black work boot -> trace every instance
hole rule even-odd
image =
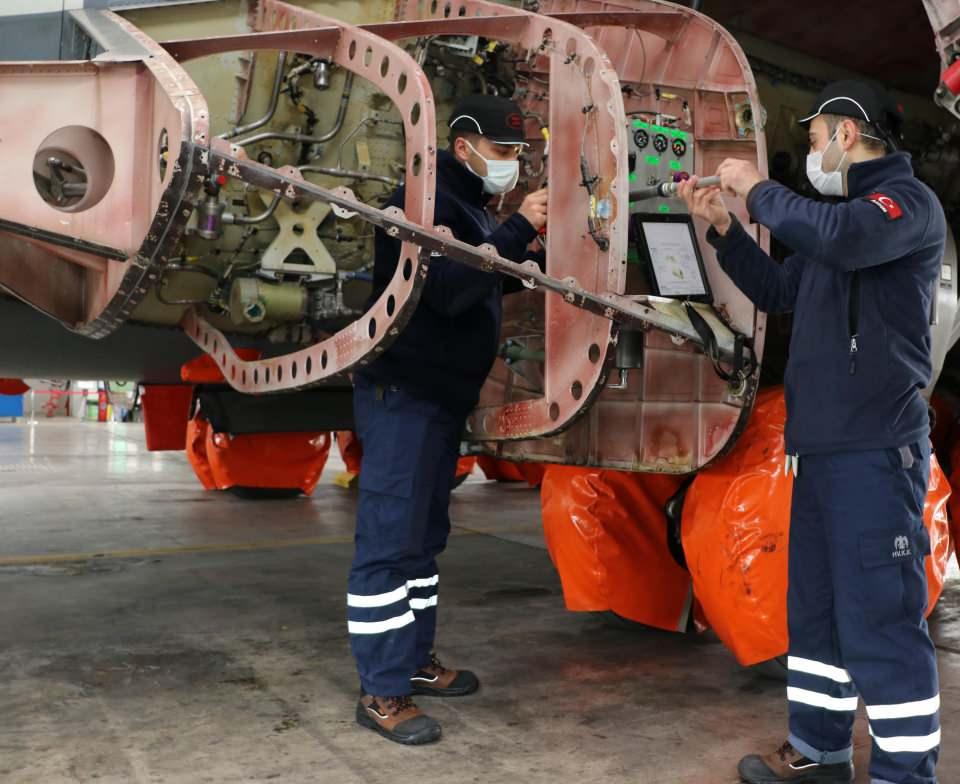
[[[852,762],[825,764],[816,762],[807,758],[787,741],[778,750],[766,756],[748,755],[739,762],[738,771],[742,781],[749,784],[848,784],[854,780],[854,768]]]
[[[421,745],[439,740],[441,736],[441,726],[437,721],[423,713],[408,696],[379,697],[363,694],[357,704],[356,719],[360,725],[374,730],[384,737],[395,742],[407,745]]]
[[[476,692],[479,687],[479,681],[474,673],[466,670],[454,670],[448,669],[441,664],[435,654],[431,654],[430,662],[420,668],[411,678],[411,684],[414,694],[427,696],[448,697],[465,696]]]

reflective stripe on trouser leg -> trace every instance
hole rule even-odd
[[[911,444],[909,455],[895,449],[826,455],[807,461],[806,470],[814,469],[830,535],[830,553],[833,569],[837,627],[842,659],[865,705],[873,742],[870,769],[871,779],[902,784],[933,784],[936,780],[935,770],[940,743],[939,690],[935,650],[924,619],[927,592],[924,558],[929,552],[929,539],[921,519],[929,479],[929,444]]]
[[[422,464],[430,458],[431,412],[427,407],[397,391],[374,387],[360,378],[355,381],[354,404],[357,432],[363,448],[354,555],[348,586],[348,632],[364,692],[381,696],[410,694],[409,678],[416,666],[416,619],[410,604],[407,583],[413,560],[421,554],[426,525],[426,511],[434,482]]]
[[[375,387],[361,377],[355,379],[354,404],[357,429],[363,449],[357,519],[356,548],[349,581],[348,616],[351,645],[364,692],[381,696],[410,694],[410,677],[423,662],[418,660],[419,618],[425,612],[435,617],[436,565],[426,547],[430,525],[430,509],[437,482],[438,469],[448,450],[445,423],[453,419],[435,404],[412,397],[399,389]],[[375,606],[377,597],[398,598],[394,604]],[[433,579],[434,585],[421,585]]]
[[[833,588],[830,561],[826,553],[827,536],[820,512],[814,478],[804,469],[794,480],[789,551],[788,619],[790,642],[788,661],[788,696],[790,719],[790,740],[794,747],[808,758],[825,763],[845,762],[852,758],[852,731],[858,700],[851,678],[842,663],[834,622]]]

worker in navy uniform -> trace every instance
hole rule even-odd
[[[789,739],[768,756],[747,756],[739,764],[740,777],[751,784],[849,782],[854,780],[851,735],[859,698],[863,698],[872,741],[870,772],[872,784],[934,784],[940,736],[937,662],[924,616],[928,597],[924,565],[930,544],[922,520],[930,463],[928,408],[920,392],[931,382],[930,302],[939,279],[945,244],[946,219],[934,193],[914,176],[909,155],[895,150],[901,112],[883,88],[868,82],[845,81],[827,85],[802,123],[809,124],[808,178],[831,202],[809,200],[762,176],[751,163],[728,159],[718,168],[722,191],[744,198],[750,216],[794,252],[782,265],[771,260],[724,205],[719,188],[694,190],[693,179],[681,191],[692,213],[713,224],[708,234],[724,270],[760,310],[770,313],[794,311],[794,320],[785,380],[787,412],[785,439],[788,467],[794,475],[789,552],[788,624],[790,640],[788,664]]]
[[[480,685],[473,672],[444,668],[433,653],[439,580],[436,557],[445,547],[450,527],[448,507],[463,428],[498,353],[504,278],[433,254],[419,304],[409,323],[384,355],[354,375],[354,403],[357,432],[363,448],[355,552],[348,585],[348,627],[363,691],[356,710],[357,722],[400,744],[424,744],[441,738],[441,726],[412,702],[412,694],[442,697],[466,696]],[[457,239],[475,245],[491,243],[502,257],[521,262],[530,256],[528,248],[546,222],[547,190],[527,194],[518,211],[499,224],[487,207],[492,197],[513,191],[519,181],[519,156],[525,143],[523,114],[514,102],[493,95],[465,98],[450,116],[450,149],[438,152],[434,224],[450,228]],[[401,243],[379,229],[376,233],[373,300],[380,296],[395,273]],[[403,207],[405,193],[401,187],[387,205]]]

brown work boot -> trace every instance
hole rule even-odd
[[[742,780],[748,784],[848,784],[854,780],[853,763],[849,761],[840,763],[824,764],[816,762],[807,758],[787,741],[776,751],[766,756],[750,755],[740,761],[738,771]]]
[[[476,692],[479,687],[479,681],[474,673],[466,670],[456,670],[448,669],[441,664],[435,654],[431,654],[430,662],[419,669],[411,678],[411,684],[414,694],[429,696],[446,697],[465,696]]]
[[[437,721],[423,713],[409,696],[380,697],[363,694],[359,700],[356,711],[356,720],[362,726],[372,729],[388,739],[406,745],[421,745],[439,740],[441,736],[441,726]]]

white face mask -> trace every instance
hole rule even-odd
[[[470,166],[469,161],[465,162],[467,169],[483,180],[485,192],[492,195],[504,194],[514,189],[519,181],[519,161],[501,161],[484,158],[468,140],[464,139],[466,143],[475,154],[485,161],[487,169],[487,176],[480,175]]]
[[[820,152],[809,153],[807,157],[806,170],[808,178],[815,189],[825,196],[844,196],[843,170],[843,165],[847,155],[845,150],[835,170],[826,173],[822,167],[823,157],[830,145],[837,139],[840,130],[839,126],[827,146]],[[861,136],[879,141],[883,140],[869,134],[861,133]]]
[[[808,178],[815,189],[825,196],[843,196],[843,179],[842,166],[847,154],[845,151],[835,170],[830,172],[823,172],[822,163],[824,154],[838,137],[839,127],[823,151],[809,153],[806,162],[806,171]]]

